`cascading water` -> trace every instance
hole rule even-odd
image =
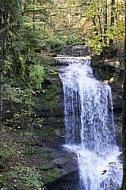
[[[122,176],[122,165],[118,157],[120,154],[118,147],[116,145],[114,137],[115,135],[115,126],[113,120],[113,109],[112,104],[111,89],[109,85],[95,79],[91,68],[89,63],[91,62],[89,58],[85,59],[79,58],[59,58],[59,61],[63,61],[67,63],[66,67],[60,70],[60,77],[63,85],[64,97],[64,112],[65,116],[66,138],[66,143],[65,147],[72,151],[76,152],[78,156],[78,163],[80,175],[80,186],[77,190],[117,190],[121,186]]]

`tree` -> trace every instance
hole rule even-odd
[[[115,4],[115,0],[111,0],[111,25],[110,23],[111,27],[114,26],[115,14],[114,15],[115,11],[115,6],[114,8]],[[110,38],[110,42],[109,40],[110,45],[113,44],[113,39]],[[112,29],[111,30],[113,33]]]
[[[122,119],[122,127],[123,143],[123,180],[121,190],[126,190],[126,0],[125,3],[125,38],[124,53],[124,76],[123,91],[123,104]]]
[[[10,30],[13,33],[16,27],[19,26],[20,9],[21,5],[21,1],[20,0],[16,3],[14,0],[8,1],[10,0],[4,1],[6,0],[1,0],[0,3],[0,129],[2,126],[2,115],[3,103],[2,99],[3,91],[3,75],[4,67],[5,63],[4,62],[6,54],[6,50],[8,45],[8,41]]]
[[[104,5],[103,12],[103,25],[104,31],[103,29],[104,34],[103,32],[104,36],[104,42],[106,46],[107,44],[107,38],[106,34],[107,30],[107,0],[105,0],[103,4]]]
[[[3,72],[4,66],[5,52],[5,48],[7,36],[6,37],[7,26],[8,12],[8,8],[7,3],[6,5],[4,1],[1,1],[0,4],[0,131],[2,128],[2,112],[3,102],[2,100],[3,96],[2,98],[3,94]]]
[[[6,51],[5,61],[4,72],[4,82],[5,80],[4,89],[4,105],[10,105],[5,107],[4,113],[7,117],[9,116],[10,120],[6,121],[4,118],[4,120],[7,125],[11,125],[13,123],[15,126],[20,123],[22,127],[27,126],[28,122],[32,122],[32,117],[30,116],[35,116],[34,107],[36,103],[36,99],[32,97],[38,89],[42,94],[42,84],[45,78],[45,70],[43,65],[49,61],[45,61],[41,58],[40,54],[36,53],[36,49],[41,49],[43,39],[46,35],[43,25],[43,22],[47,26],[49,25],[48,20],[48,12],[49,6],[47,6],[50,1],[40,0],[33,0],[23,1],[23,3],[18,1],[19,4],[14,6],[15,0],[12,3],[11,7],[8,8],[8,14],[7,25],[6,34],[7,32]],[[7,4],[8,7],[8,2],[5,1],[3,4],[3,8]],[[11,8],[14,7],[14,10]],[[9,115],[11,114],[11,118]]]
[[[4,48],[3,33],[4,35],[3,26],[3,19],[2,10],[0,10],[0,33],[1,33],[0,37],[1,35],[0,40],[0,58],[1,56],[0,61],[0,131],[2,127],[2,103],[3,105],[2,101],[2,97],[3,89],[2,91],[3,86],[2,82],[3,84],[3,71],[4,57]]]

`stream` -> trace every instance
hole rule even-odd
[[[67,151],[71,151],[77,154],[78,161],[79,175],[79,185],[77,190],[117,190],[121,185],[123,172],[122,171],[122,164],[119,158],[121,152],[120,148],[116,145],[115,136],[115,127],[113,115],[113,106],[111,90],[110,86],[106,83],[99,81],[93,76],[93,72],[91,66],[91,61],[90,57],[85,58],[79,57],[57,57],[57,59],[65,65],[60,67],[60,73],[59,75],[63,86],[64,100],[64,120],[66,132],[66,143],[64,147]]]

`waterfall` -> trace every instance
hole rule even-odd
[[[72,151],[76,153],[78,157],[78,164],[80,175],[80,185],[77,190],[117,190],[121,186],[122,178],[122,165],[118,157],[120,153],[115,141],[115,127],[113,117],[113,105],[112,100],[111,89],[109,85],[95,79],[93,73],[91,66],[90,67],[91,62],[90,58],[84,59],[79,57],[73,58],[68,58],[56,58],[60,60],[59,61],[67,63],[66,66],[61,67],[60,72],[60,78],[62,82],[63,86],[64,98],[64,109],[66,133],[66,143],[65,147]]]

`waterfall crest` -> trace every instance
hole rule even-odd
[[[64,69],[60,68],[60,77],[63,85],[64,99],[64,113],[65,117],[66,137],[66,147],[73,151],[77,153],[78,157],[78,162],[80,173],[80,177],[81,187],[78,189],[87,190],[107,190],[111,189],[116,190],[121,185],[122,175],[121,163],[118,159],[119,151],[115,141],[115,127],[113,119],[113,105],[112,100],[111,89],[109,85],[97,80],[94,78],[92,69],[90,65],[91,63],[90,59],[72,58],[66,58],[67,65]]]

